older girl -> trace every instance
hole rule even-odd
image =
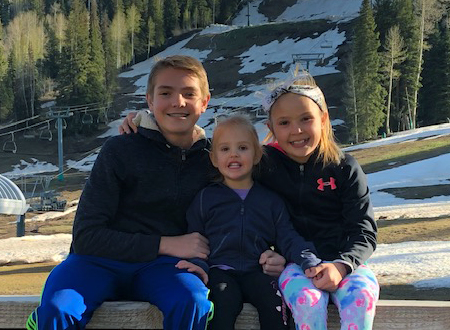
[[[338,147],[334,139],[324,95],[311,76],[305,74],[296,77],[275,88],[265,97],[264,108],[268,114],[268,124],[274,142],[265,147],[266,156],[259,181],[280,194],[286,201],[294,226],[307,240],[311,240],[316,247],[320,258],[327,261],[304,272],[295,264],[289,264],[279,278],[279,285],[287,304],[292,312],[297,329],[306,330],[327,330],[326,320],[329,296],[339,310],[342,330],[367,330],[372,329],[376,303],[379,295],[379,287],[373,272],[364,264],[375,250],[377,231],[365,175],[357,162],[352,156],[343,154]]]

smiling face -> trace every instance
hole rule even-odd
[[[260,153],[255,148],[255,139],[250,132],[245,127],[234,125],[227,125],[216,128],[214,133],[212,150],[210,154],[211,160],[213,164],[223,176],[224,183],[229,187],[233,189],[250,189],[253,183],[252,174],[253,166],[257,164],[261,158]]]
[[[320,143],[323,125],[325,124],[327,116],[327,112],[322,112],[316,103],[307,97],[292,93],[286,93],[278,98],[271,108],[270,112],[269,127],[280,146],[290,158],[300,163],[305,163]]]
[[[160,130],[167,140],[173,144],[184,148],[188,148],[192,145],[193,141],[194,126],[200,116],[206,109],[210,96],[209,95],[203,95],[201,91],[199,78],[189,70],[179,69],[169,67],[161,70],[156,75],[152,96],[148,92],[146,96],[149,108],[153,113]]]

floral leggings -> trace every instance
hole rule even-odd
[[[279,287],[286,302],[292,313],[297,330],[327,330],[327,308],[330,295],[333,302],[338,308],[341,320],[341,330],[371,330],[375,314],[375,309],[379,294],[379,286],[374,274],[366,265],[362,265],[342,280],[336,292],[330,293],[316,288],[310,279],[305,276],[301,268],[296,264],[289,264],[279,278]]]

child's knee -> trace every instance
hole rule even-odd
[[[80,325],[86,323],[83,319],[83,315],[86,310],[86,306],[83,297],[73,289],[65,289],[64,290],[56,291],[52,296],[47,299],[43,299],[40,306],[31,314],[27,322],[27,329],[32,330],[38,330],[80,329]]]

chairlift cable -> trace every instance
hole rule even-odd
[[[49,120],[42,121],[26,127],[21,128],[11,131],[3,133],[0,134],[0,138],[1,136],[10,135],[8,134],[19,132],[25,130],[41,125],[45,124],[52,120],[53,119],[47,119]]]

